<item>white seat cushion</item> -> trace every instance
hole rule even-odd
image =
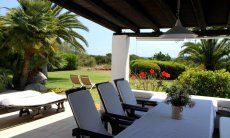
[[[115,88],[112,83],[107,82],[105,83],[103,83],[98,85],[98,89],[103,101],[103,105],[104,104],[107,111],[109,113],[121,115],[126,115],[125,112],[122,107],[120,99],[117,92]]]
[[[225,117],[221,117],[220,120],[220,138],[230,138],[230,118]]]
[[[103,125],[99,114],[98,111],[97,111],[92,98],[88,90],[84,90],[76,92],[75,92],[68,95],[69,103],[73,112],[74,115],[80,128],[91,131],[96,132],[100,132],[98,133],[109,135],[109,134],[106,130]]]
[[[118,81],[117,82],[117,88],[120,94],[122,100],[125,104],[136,105],[137,105],[136,97],[135,96],[131,89],[129,84],[127,80],[120,80]]]

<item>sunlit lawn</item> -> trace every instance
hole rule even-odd
[[[72,71],[63,71],[49,72],[48,75],[48,81],[46,85],[49,88],[59,88],[68,89],[72,88],[72,84],[70,80],[70,74],[85,75],[89,75],[92,82],[95,83],[103,82],[107,81],[111,81],[111,71],[107,71],[83,70],[74,70]],[[99,103],[99,97],[96,89],[94,89],[90,91],[96,103]],[[172,81],[164,81],[164,84],[167,85],[171,85]]]

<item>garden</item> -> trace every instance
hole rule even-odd
[[[86,39],[75,30],[80,29],[84,31],[90,30],[78,20],[78,16],[69,12],[63,10],[63,8],[48,1],[27,1],[19,0],[20,7],[16,9],[9,9],[6,15],[0,17],[0,91],[5,91],[9,89],[20,90],[28,89],[28,85],[38,91],[37,87],[41,87],[49,91],[54,91],[58,93],[64,93],[65,90],[72,88],[72,84],[69,77],[70,74],[89,75],[94,83],[111,80],[111,53],[104,55],[91,55],[86,52],[85,48],[88,44]],[[140,89],[154,91],[165,91],[172,86],[192,86],[194,94],[206,96],[230,98],[230,39],[222,38],[224,39],[214,39],[200,40],[193,42],[186,42],[182,45],[182,49],[177,58],[171,58],[168,54],[158,53],[154,53],[152,57],[141,57],[134,54],[130,55],[130,82],[133,89]],[[98,96],[93,88],[92,93],[98,103]],[[39,77],[44,80],[35,79]]]

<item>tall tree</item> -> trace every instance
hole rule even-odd
[[[228,39],[210,39],[204,40],[206,39],[201,39],[200,41],[195,43],[191,42],[187,42],[181,47],[185,47],[184,48],[180,53],[180,56],[182,56],[186,55],[196,62],[202,63],[208,71],[209,70],[215,70],[216,66],[225,58],[230,55],[230,40]]]
[[[67,42],[71,44],[76,47],[80,51],[84,51],[84,47],[79,41],[79,40],[83,42],[87,47],[87,41],[80,34],[76,32],[76,29],[82,29],[88,31],[87,27],[77,20],[77,15],[73,14],[68,11],[63,11],[63,8],[54,4],[47,0],[18,0],[20,6],[17,8],[10,9],[7,14],[4,18],[5,35],[7,36],[2,45],[3,47],[7,47],[18,53],[22,53],[23,57],[23,65],[20,77],[20,88],[23,89],[27,82],[28,76],[30,69],[30,62],[34,55],[41,55],[47,57],[50,51],[55,51],[57,45],[63,41]]]
[[[164,61],[170,61],[171,60],[171,56],[170,58],[169,54],[164,54],[160,51],[159,53],[155,53],[153,57],[151,59],[159,60]]]

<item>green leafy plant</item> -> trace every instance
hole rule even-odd
[[[63,53],[61,54],[62,58],[68,63],[61,69],[66,70],[76,70],[78,67],[78,59],[76,55],[71,53]]]
[[[0,93],[3,89],[4,90],[9,86],[11,85],[11,79],[8,74],[9,72],[9,71],[4,69],[0,69]]]
[[[226,39],[202,39],[199,41],[194,43],[192,42],[187,42],[181,47],[185,48],[180,52],[180,56],[188,55],[190,58],[191,59],[196,62],[199,63],[203,64],[206,69],[209,70],[215,70],[218,64],[222,62],[222,61],[225,57],[230,55],[230,39]]]
[[[172,104],[174,106],[189,106],[190,108],[194,106],[195,104],[191,99],[190,95],[195,93],[195,91],[191,86],[185,85],[184,86],[180,85],[174,85],[166,89],[167,97],[165,100],[165,103],[170,104]]]
[[[130,64],[130,69],[132,73],[139,74],[141,72],[147,72],[150,70],[148,69],[152,69],[154,70],[156,75],[159,75],[161,71],[160,67],[154,62],[151,60],[140,59],[136,60],[133,60]]]
[[[96,61],[94,57],[95,56],[91,56],[86,54],[79,54],[78,56],[80,63],[79,61],[79,66],[84,67],[92,67],[96,66]]]
[[[183,64],[173,61],[162,61],[154,60],[154,64],[155,62],[161,69],[162,70],[163,70],[171,74],[171,77],[168,79],[174,79],[178,78],[179,75],[183,73],[186,69],[186,66]]]
[[[166,79],[176,79],[180,74],[186,70],[186,66],[180,63],[172,61],[164,61],[152,60],[140,59],[138,60],[133,60],[130,64],[130,66],[131,72],[140,73],[142,71],[146,72],[150,69],[148,68],[152,68],[157,72],[155,73],[160,74],[161,71],[165,71],[172,75],[168,78]]]
[[[65,89],[61,88],[48,88],[48,92],[62,93],[65,93]]]
[[[7,48],[12,50],[23,55],[23,63],[20,73],[18,73],[19,77],[18,78],[20,86],[20,89],[23,89],[27,83],[30,70],[31,61],[35,54],[40,54],[45,57],[49,55],[50,51],[56,51],[57,45],[64,41],[69,43],[78,49],[78,51],[84,51],[84,46],[88,45],[87,41],[85,40],[83,36],[76,32],[76,29],[80,29],[88,31],[87,27],[86,27],[77,19],[77,15],[72,13],[68,11],[63,11],[63,8],[47,0],[18,0],[19,7],[8,10],[6,16],[2,17],[3,22],[0,22],[4,25],[0,25],[0,30],[4,30],[3,33],[4,39],[1,47]]]
[[[191,69],[189,70],[188,70],[181,75],[180,75],[178,79],[178,83],[181,85],[185,85],[185,84],[190,86],[195,90],[197,91],[196,95],[208,96],[215,97],[230,98],[230,73],[225,71],[226,70],[207,71],[203,70]]]

